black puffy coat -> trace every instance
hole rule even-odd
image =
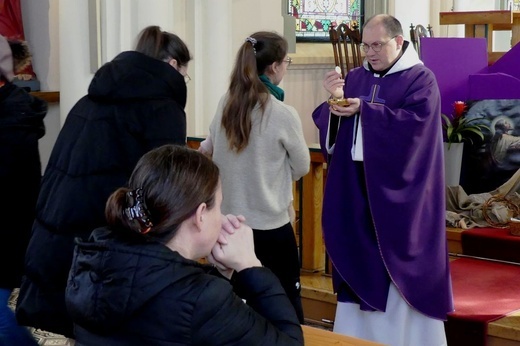
[[[103,345],[120,346],[143,345],[165,346],[170,345],[245,345],[287,346],[303,344],[302,330],[295,312],[279,281],[269,269],[261,267],[245,269],[234,276],[233,286],[225,279],[209,274],[209,267],[187,259],[159,243],[142,243],[120,239],[104,227],[93,232],[89,241],[79,242],[76,248],[66,294],[67,307],[76,325],[76,346]]]
[[[10,289],[19,287],[22,274],[24,257],[34,218],[34,212],[40,185],[41,175],[41,165],[39,152],[38,141],[45,133],[45,129],[43,120],[47,112],[47,103],[43,100],[32,96],[19,87],[11,83],[6,83],[0,90],[0,200],[0,233],[1,237],[0,248],[0,287]]]
[[[184,109],[186,101],[186,86],[183,76],[168,64],[134,51],[122,53],[97,71],[89,87],[88,95],[79,100],[69,113],[51,154],[50,160],[45,172],[37,205],[37,214],[25,261],[25,273],[20,290],[16,311],[19,323],[72,337],[72,323],[66,312],[64,301],[65,286],[72,258],[75,237],[87,238],[92,230],[105,224],[104,207],[109,195],[119,187],[125,185],[138,159],[149,150],[165,144],[186,144],[186,119]]]

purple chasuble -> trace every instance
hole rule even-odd
[[[346,77],[345,97],[358,97],[362,100],[359,114],[363,137],[363,162],[353,162],[351,154],[355,117],[341,117],[333,154],[329,162],[323,207],[322,224],[327,251],[334,267],[333,282],[340,301],[354,301],[360,304],[361,309],[385,311],[390,281],[394,283],[404,299],[415,309],[429,317],[444,320],[453,309],[445,224],[445,194],[439,90],[433,73],[421,64],[415,64],[380,78],[363,67],[351,70]],[[326,156],[325,144],[330,112],[325,102],[314,111],[313,118],[319,130],[322,150]]]

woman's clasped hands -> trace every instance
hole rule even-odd
[[[262,265],[256,256],[254,246],[253,232],[251,228],[245,224],[245,218],[241,215],[236,216],[231,214],[222,216],[222,228],[218,239],[207,259],[212,264],[218,269],[221,274],[230,279],[234,271],[240,271],[247,268],[254,267],[261,267]]]

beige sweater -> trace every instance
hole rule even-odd
[[[214,118],[210,127],[210,139],[213,145],[213,160],[219,167],[221,175],[223,195],[222,213],[240,214],[246,216],[246,223],[255,229],[274,229],[282,226],[290,221],[288,209],[292,200],[292,181],[300,178],[309,171],[310,161],[309,150],[304,138],[301,122],[296,110],[271,96],[264,115],[257,106],[252,114],[252,128],[248,146],[239,154],[230,150],[225,132],[221,125],[222,112],[227,95],[223,95],[220,101]]]

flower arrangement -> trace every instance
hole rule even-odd
[[[454,104],[454,111],[452,115],[448,116],[444,114],[441,114],[443,121],[444,139],[448,144],[448,149],[450,149],[452,143],[460,143],[467,140],[472,143],[472,139],[468,134],[473,133],[479,136],[484,141],[484,135],[482,131],[490,128],[484,124],[474,123],[478,120],[483,118],[477,118],[469,119],[465,117],[467,110],[467,104],[463,101],[456,101]]]

